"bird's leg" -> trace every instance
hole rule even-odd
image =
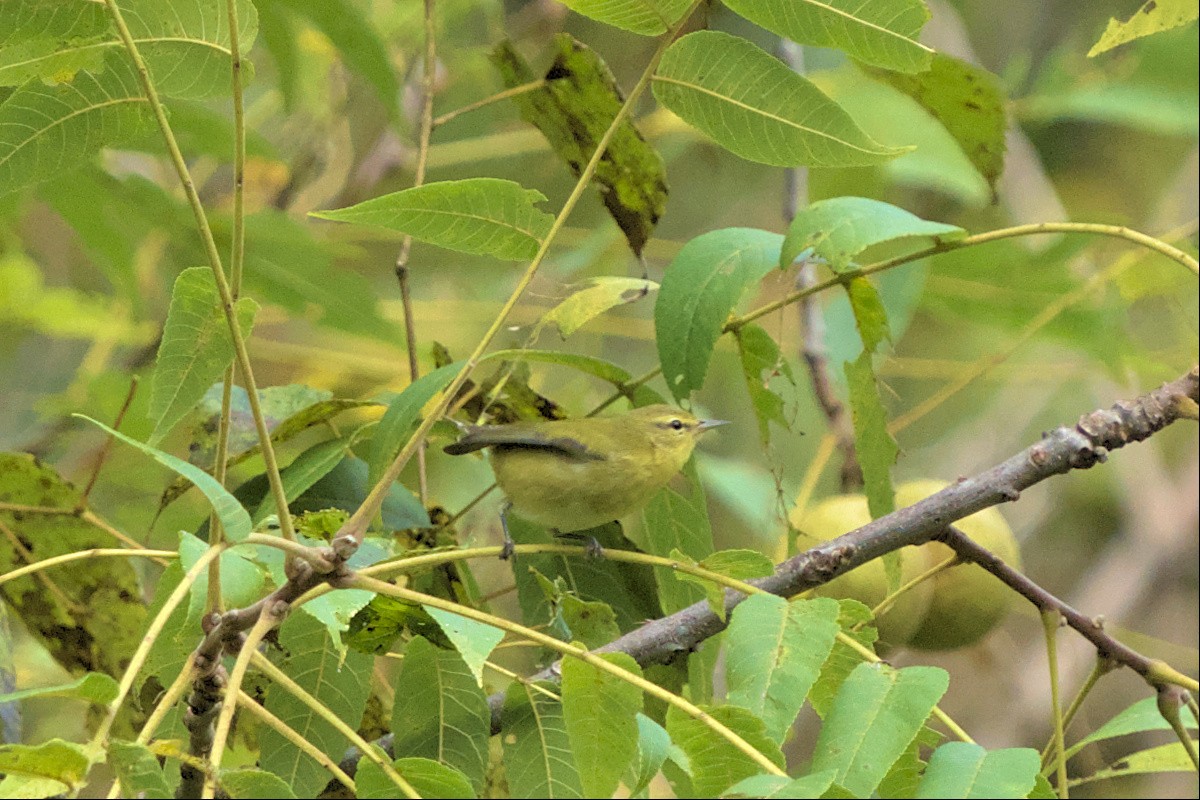
[[[593,559],[599,559],[604,557],[604,550],[598,539],[595,536],[583,534],[578,532],[561,532],[556,530],[552,532],[556,538],[570,539],[584,542],[587,556]]]
[[[511,502],[506,501],[502,505],[500,511],[500,518],[503,532],[504,540],[499,557],[502,560],[508,560],[514,555],[515,549],[515,545],[508,528],[507,515],[512,506]]]

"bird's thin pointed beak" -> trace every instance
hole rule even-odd
[[[724,420],[715,420],[707,419],[700,421],[697,427],[697,430],[702,432],[722,425],[730,424],[730,421]]]

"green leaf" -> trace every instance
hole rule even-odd
[[[1025,748],[1016,748],[988,751],[976,744],[963,742],[947,742],[934,752],[917,789],[915,798],[1026,798],[1033,789],[1040,767],[1040,757],[1036,750]]]
[[[363,224],[399,231],[421,241],[460,252],[489,255],[506,260],[525,260],[535,256],[553,221],[552,216],[534,207],[546,198],[538,191],[525,189],[513,181],[490,178],[473,178],[456,181],[437,182],[381,196],[343,209],[315,212],[309,215],[318,218]]]
[[[425,405],[449,385],[464,366],[464,362],[456,362],[439,368],[422,376],[408,386],[390,402],[386,411],[372,434],[368,476],[367,480],[370,485],[375,485],[398,454],[410,436],[420,417],[421,412]]]
[[[664,33],[677,22],[691,5],[691,0],[562,0],[563,4],[580,14],[612,26],[643,35],[654,36]]]
[[[860,664],[843,683],[826,718],[814,750],[812,771],[835,770],[835,781],[857,797],[869,796],[896,760],[921,729],[933,707],[945,692],[948,685],[948,674],[941,669],[920,666],[897,670],[882,664]]]
[[[1066,750],[1066,759],[1071,757],[1089,744],[1134,733],[1156,730],[1170,730],[1170,725],[1160,712],[1155,697],[1148,697],[1134,703],[1120,712],[1097,729]],[[1197,722],[1187,707],[1181,709],[1181,718],[1187,728],[1194,730],[1197,726]]]
[[[568,629],[570,640],[582,642],[585,647],[593,649],[614,640],[620,636],[621,631],[616,619],[616,614],[608,604],[600,601],[585,601],[570,593],[564,593],[558,600],[562,621]]]
[[[866,166],[881,163],[906,151],[902,148],[884,147],[867,136],[841,108],[807,80],[749,41],[714,31],[697,31],[679,39],[667,50],[654,77],[653,94],[664,106],[735,154],[752,161],[777,166]]]
[[[839,604],[830,598],[789,601],[771,595],[759,594],[748,598],[735,609],[725,638],[727,702],[745,708],[764,720],[767,734],[776,742],[782,743],[831,651],[838,631]]]
[[[1147,0],[1129,19],[1123,22],[1115,18],[1110,18],[1104,32],[1086,55],[1091,58],[1128,42],[1163,31],[1186,25],[1197,20],[1200,10],[1194,0]]]
[[[504,637],[504,631],[493,626],[430,606],[424,605],[424,610],[437,622],[459,653],[481,687],[483,683],[482,675],[484,663],[494,649]]]
[[[116,676],[123,674],[140,640],[146,613],[137,573],[129,559],[85,559],[40,573],[64,591],[65,599],[50,591],[36,575],[9,581],[0,586],[0,598],[17,613],[24,626],[55,660],[75,676],[90,671]],[[0,510],[0,523],[18,538],[0,535],[0,574],[64,554],[114,546],[113,536],[72,513],[81,503],[80,493],[52,469],[25,453],[0,453],[0,503],[61,509],[63,514],[29,514]]]
[[[401,757],[411,756],[428,758],[456,769],[466,776],[476,795],[482,790],[487,766],[491,718],[486,698],[471,672],[457,651],[439,649],[420,636],[415,636],[407,646],[401,669],[395,679],[396,692],[392,718],[393,752]]]
[[[148,415],[157,424],[149,442],[156,444],[198,403],[212,384],[219,379],[234,357],[234,347],[212,272],[207,266],[185,269],[176,279],[155,366]],[[249,297],[242,297],[236,303],[235,314],[244,340],[249,337],[259,305]]]
[[[121,796],[154,799],[160,798],[164,799],[173,798],[174,794],[167,781],[157,756],[145,744],[118,740],[113,740],[108,747],[108,763],[113,769],[120,784]]]
[[[603,380],[617,387],[622,387],[633,377],[626,370],[606,360],[590,356],[556,351],[528,350],[523,349],[495,351],[487,355],[493,358],[506,360],[538,362],[568,367]]]
[[[106,674],[90,672],[67,684],[63,685],[34,688],[0,694],[0,705],[33,698],[50,697],[59,697],[81,699],[93,704],[106,705],[117,696],[118,686],[114,678]]]
[[[843,272],[851,266],[851,260],[869,247],[887,242],[917,238],[931,238],[936,245],[965,238],[966,231],[956,226],[927,221],[893,205],[865,198],[845,196],[816,202],[798,213],[791,223],[781,251],[780,266],[786,268],[804,251],[811,247],[815,255],[826,260],[834,272]]]
[[[868,278],[862,277],[855,277],[846,282],[845,287],[865,353],[875,353],[882,342],[891,339],[887,315],[880,295]]]
[[[103,40],[109,30],[111,22],[106,9],[101,4],[73,7],[67,4],[38,0],[6,0],[0,7],[0,86],[18,86],[34,78],[57,83],[69,81],[78,70],[99,70],[102,66],[103,53],[99,48],[82,46]],[[73,42],[75,47],[63,47]]]
[[[396,77],[397,71],[391,60],[383,38],[373,27],[358,5],[347,0],[327,0],[317,3],[300,0],[259,0],[277,12],[280,7],[304,17],[334,45],[349,68],[364,77],[377,93],[381,102],[394,118],[400,115],[399,101],[401,91]]]
[[[827,716],[845,680],[863,661],[863,656],[855,649],[840,641],[836,641],[829,657],[822,667],[820,675],[809,694],[809,700],[817,714],[823,718]],[[838,601],[840,608],[838,623],[845,634],[871,651],[879,633],[873,625],[872,610],[857,600],[843,599]]]
[[[282,655],[273,659],[298,684],[350,725],[357,728],[362,716],[369,693],[373,658],[354,651],[346,652],[344,659],[340,657],[325,626],[307,614],[292,614],[278,631]],[[259,733],[261,767],[282,778],[299,797],[315,797],[328,781],[328,774],[323,767],[274,730],[264,728]],[[322,752],[341,755],[347,744],[347,738],[279,685],[269,691],[265,708],[303,735]]]
[[[93,761],[84,745],[69,742],[55,738],[35,746],[16,744],[0,745],[0,773],[7,776],[0,784],[0,797],[46,797],[65,792],[76,792],[82,787]],[[23,793],[10,793],[11,781],[23,788]]]
[[[547,83],[535,91],[524,92],[511,98],[525,120],[541,131],[558,157],[579,177],[623,105],[623,95],[607,66],[596,53],[566,33],[555,37],[556,58],[544,76]],[[591,180],[599,187],[604,203],[636,255],[640,254],[665,209],[668,194],[663,160],[627,117],[612,135]],[[532,83],[537,77],[507,40],[494,49],[492,57],[508,89]],[[639,5],[650,6],[657,0],[631,0]]]
[[[994,192],[1004,165],[1007,98],[998,78],[986,69],[937,52],[928,70],[912,75],[886,70],[866,68],[868,74],[892,86],[915,100],[941,123]]]
[[[919,72],[927,68],[933,51],[917,40],[920,31],[931,15],[922,0],[876,0],[866,3],[854,0],[730,0],[727,4],[734,12],[783,37],[801,44],[842,49],[853,57],[868,63],[904,72]]]
[[[89,160],[105,147],[129,143],[138,138],[154,124],[133,67],[120,54],[109,53],[100,72],[80,72],[70,85],[48,86],[39,82],[30,82],[13,92],[0,106],[0,195],[55,177]]]
[[[730,578],[742,580],[770,575],[773,571],[773,564],[767,557],[756,551],[743,549],[733,549],[716,552],[697,562],[678,549],[673,549],[670,554],[672,558],[685,563],[689,563]],[[685,572],[679,571],[673,573],[679,581],[699,585],[704,592],[710,608],[724,621],[725,615],[725,587],[711,580]]]
[[[656,339],[664,376],[673,395],[680,400],[702,386],[715,345],[731,312],[745,293],[773,269],[777,262],[782,238],[777,234],[746,228],[729,228],[705,233],[689,241],[670,264],[665,272],[655,308]]]
[[[575,798],[585,797],[565,724],[561,703],[548,697],[536,689],[558,690],[556,686],[545,682],[533,684],[515,681],[507,689],[504,705],[505,734],[503,762],[512,797]]]
[[[124,442],[132,446],[191,481],[208,499],[221,522],[227,538],[231,541],[242,541],[251,532],[252,526],[250,516],[237,500],[214,478],[198,468],[184,461],[151,446],[137,441],[95,420],[80,414],[71,415],[88,421]]]
[[[771,378],[781,374],[794,385],[794,378],[789,364],[783,359],[778,346],[770,335],[758,325],[748,324],[735,329],[734,333],[747,388],[759,427],[760,440],[765,444],[770,440],[769,423],[773,421],[787,429],[789,425],[784,413],[783,397],[770,388]]]
[[[591,797],[611,797],[616,790],[624,773],[636,755],[638,735],[637,715],[642,711],[643,697],[640,689],[579,659],[567,657],[562,661],[562,712],[584,795]],[[640,677],[642,670],[630,655],[622,653],[608,653],[599,657]]]
[[[629,774],[625,781],[631,797],[638,797],[658,773],[666,759],[671,746],[669,734],[663,727],[643,713],[637,713],[636,718],[638,732],[635,759],[631,765]]]
[[[713,540],[704,491],[692,459],[682,470],[685,482],[679,489],[669,485],[656,494],[642,512],[641,540],[637,544],[644,550],[655,555],[667,556],[676,549],[698,563],[713,552]],[[705,596],[702,590],[678,580],[674,571],[661,567],[654,567],[654,575],[663,612],[672,613],[688,606]]]
[[[394,768],[415,790],[420,798],[445,798],[452,800],[477,796],[476,790],[461,772],[451,767],[426,758],[409,757],[396,759],[393,763]],[[399,790],[378,765],[366,758],[362,758],[355,775],[356,797],[360,800],[375,798],[383,800],[397,797]]]
[[[674,705],[667,711],[666,728],[673,742],[687,755],[694,790],[697,797],[716,797],[741,780],[759,774],[763,768],[728,741],[705,724],[683,713]],[[727,727],[779,767],[784,767],[784,760],[778,746],[767,734],[762,720],[743,708],[730,705],[701,707],[709,716]]]
[[[232,800],[268,800],[272,798],[293,798],[297,797],[288,784],[276,775],[259,769],[242,768],[222,770],[220,774],[220,785]]]
[[[541,317],[536,326],[537,331],[550,324],[556,325],[564,340],[592,319],[614,308],[635,302],[658,289],[658,284],[648,280],[622,277],[602,276],[588,280],[585,287],[574,292]]]
[[[1133,775],[1175,772],[1195,773],[1194,762],[1182,742],[1176,741],[1169,744],[1148,748],[1123,757],[1106,769],[1102,769],[1083,778],[1072,781],[1072,786],[1099,780]],[[1199,742],[1192,739],[1191,748],[1194,753]]]
[[[834,775],[831,770],[811,774],[795,779],[787,777],[763,774],[744,779],[728,788],[722,796],[726,798],[742,797],[759,798],[796,798],[813,799],[832,796],[826,793],[831,787]]]
[[[856,452],[863,474],[869,509],[873,518],[884,516],[894,510],[894,493],[890,471],[900,450],[887,428],[887,416],[880,397],[870,353],[865,350],[855,362],[845,362],[844,369],[849,389],[849,398],[854,431]]]
[[[281,471],[280,476],[285,495],[289,503],[299,497],[321,479],[330,473],[345,457],[352,440],[348,438],[337,438],[318,443],[303,452]],[[269,495],[264,497],[251,518],[256,525],[269,515],[277,511],[274,498]]]

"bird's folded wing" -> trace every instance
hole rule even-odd
[[[451,455],[459,455],[490,447],[509,449],[526,449],[547,451],[557,453],[571,459],[583,461],[596,461],[606,459],[603,455],[594,452],[578,441],[568,437],[548,437],[535,432],[506,430],[507,426],[485,426],[473,429],[458,441],[444,448],[444,452]]]

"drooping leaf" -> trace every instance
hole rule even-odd
[[[639,688],[576,658],[565,658],[562,664],[562,706],[563,716],[585,797],[611,797],[636,753],[638,732],[636,717],[642,711],[643,697]],[[643,673],[634,659],[623,653],[609,653],[599,657],[640,677]]]
[[[538,329],[551,324],[556,326],[564,339],[570,336],[589,321],[613,308],[635,302],[658,289],[658,284],[648,280],[607,276],[589,279],[583,288],[575,291],[542,316],[538,323]]]
[[[789,382],[794,383],[791,367],[781,354],[778,346],[770,335],[758,325],[748,324],[738,328],[734,331],[745,381],[758,424],[760,439],[764,444],[770,441],[769,423],[774,422],[787,429],[788,425],[783,408],[783,398],[770,387],[771,378],[780,374]]]
[[[631,797],[639,797],[658,773],[666,759],[671,747],[670,736],[663,727],[643,713],[638,713],[636,717],[637,729],[637,750],[625,783],[629,790]]]
[[[873,519],[883,516],[894,510],[894,492],[891,477],[891,469],[899,452],[898,446],[887,427],[887,416],[881,400],[873,367],[871,353],[865,350],[855,362],[845,362],[844,369],[849,389],[849,398],[855,438],[855,450],[863,473],[864,489]]]
[[[815,255],[826,260],[835,273],[845,271],[854,257],[869,247],[886,242],[916,238],[927,238],[938,244],[963,239],[967,232],[956,226],[927,221],[893,205],[865,198],[847,196],[818,201],[798,213],[791,223],[781,251],[780,266],[786,268],[804,251],[811,247]]]
[[[729,703],[748,709],[764,721],[767,733],[775,742],[782,743],[831,651],[838,631],[838,602],[829,598],[789,601],[770,595],[761,594],[750,597],[737,607],[726,635],[726,659],[727,699]]]
[[[702,234],[687,243],[666,269],[655,308],[656,337],[664,378],[676,399],[683,399],[703,384],[714,347],[731,312],[745,293],[773,269],[777,262],[782,239],[778,234],[748,228],[728,228]]]
[[[563,4],[580,14],[610,25],[642,35],[656,36],[665,32],[678,21],[691,4],[691,0],[563,0]]]
[[[906,151],[902,148],[884,147],[868,137],[840,107],[808,81],[770,55],[745,39],[714,31],[696,31],[676,41],[665,54],[654,77],[653,94],[664,106],[735,154],[752,161],[777,166],[865,166],[882,163]]]
[[[1157,698],[1147,697],[1132,704],[1066,750],[1066,758],[1071,757],[1089,744],[1129,734],[1155,730],[1170,730],[1170,725],[1158,709]],[[1198,723],[1187,707],[1181,709],[1181,717],[1187,729],[1196,729]]]
[[[6,776],[0,784],[4,797],[49,797],[59,793],[76,792],[82,787],[94,757],[84,745],[55,738],[35,746],[20,744],[0,744],[0,773]]]
[[[579,177],[625,100],[605,62],[593,51],[566,33],[555,37],[556,57],[545,76],[545,86],[513,97],[523,119],[540,129],[556,154]],[[667,196],[665,169],[661,158],[627,117],[612,136],[592,178],[611,216],[622,230],[633,252],[639,256],[665,208]],[[536,76],[508,41],[500,43],[491,56],[509,89],[534,82]],[[631,4],[649,7],[658,1],[665,5],[674,0],[631,0]]]
[[[776,798],[794,800],[802,798],[815,800],[819,798],[840,796],[829,791],[833,782],[834,772],[828,770],[820,772],[812,773],[799,778],[794,778],[763,774],[744,779],[728,788],[722,796],[724,798]]]
[[[866,3],[850,0],[732,0],[728,4],[731,10],[780,36],[802,44],[841,49],[853,57],[884,68],[913,73],[927,69],[933,50],[918,41],[918,34],[931,15],[922,0],[882,0]]]
[[[157,424],[149,442],[156,444],[199,402],[209,388],[233,361],[234,348],[218,291],[210,269],[205,266],[185,269],[176,279],[159,349],[152,383],[149,416]],[[252,298],[244,297],[236,300],[235,313],[243,338],[249,337],[258,305]]]
[[[994,192],[1004,166],[1006,118],[1005,108],[1007,100],[997,77],[981,67],[941,53],[935,53],[930,68],[914,75],[888,70],[867,68],[868,74],[887,83],[914,99],[943,125]]]
[[[220,520],[228,539],[232,541],[241,541],[251,532],[252,524],[249,515],[236,498],[209,474],[186,462],[149,445],[137,441],[97,421],[83,415],[75,414],[74,416],[92,423],[103,430],[139,450],[153,459],[191,481],[206,496]]]
[[[1013,748],[989,751],[976,744],[963,742],[947,742],[935,750],[916,791],[915,798],[935,798],[950,797],[973,798],[1026,798],[1033,789],[1040,767],[1040,759],[1037,751],[1026,748]]]
[[[471,671],[456,650],[437,648],[421,636],[416,636],[407,644],[403,665],[395,681],[396,691],[391,728],[394,736],[393,751],[398,757],[419,757],[428,758],[456,769],[468,778],[476,794],[483,788],[488,758],[488,742],[490,735],[490,714],[485,696]]]
[[[1195,773],[1195,765],[1189,752],[1182,742],[1176,741],[1169,744],[1152,747],[1122,757],[1108,767],[1097,771],[1075,782],[1082,783],[1133,775],[1173,772]],[[1195,752],[1198,742],[1193,738],[1190,749],[1191,753]]]
[[[510,791],[513,797],[578,798],[584,796],[560,702],[538,691],[534,687],[555,690],[555,686],[513,681],[507,691],[504,705],[505,735],[503,761]]]
[[[521,260],[533,258],[553,223],[553,217],[534,206],[546,199],[539,191],[525,189],[513,181],[490,178],[472,178],[458,181],[435,182],[382,196],[342,209],[314,212],[310,215],[318,218],[371,225],[401,232],[425,242],[460,252],[489,255],[502,259]]]
[[[377,482],[400,451],[420,419],[420,414],[425,405],[451,383],[464,366],[463,362],[456,362],[439,368],[422,376],[408,386],[389,403],[387,410],[372,434],[368,481],[372,486]]]
[[[146,612],[137,576],[128,559],[85,559],[39,573],[44,580],[52,582],[59,592],[49,591],[45,582],[31,575],[0,585],[0,597],[18,613],[26,629],[71,673],[99,672],[112,676],[121,675],[138,644]],[[112,536],[73,513],[80,501],[80,493],[53,470],[26,454],[0,453],[0,502],[59,510],[63,513],[21,514],[0,510],[0,522],[18,537],[17,543],[0,534],[0,573],[69,553],[116,546]]]
[[[1128,20],[1122,21],[1115,18],[1110,18],[1104,32],[1086,55],[1090,58],[1126,43],[1140,38],[1195,22],[1200,14],[1200,8],[1191,0],[1147,0]]]
[[[868,278],[859,276],[850,279],[844,286],[853,312],[857,329],[866,353],[875,353],[882,342],[891,338],[887,315],[880,295]]]
[[[818,737],[812,764],[813,771],[832,769],[836,773],[835,782],[859,798],[870,795],[892,765],[922,728],[930,712],[948,687],[948,674],[941,669],[919,666],[898,670],[884,664],[864,664],[855,668],[839,690]]]
[[[370,656],[350,650],[340,657],[325,626],[308,614],[292,614],[278,630],[282,654],[276,657],[277,664],[298,684],[350,725],[357,728],[366,705],[373,660]],[[261,767],[283,779],[299,797],[313,797],[326,785],[329,776],[324,768],[273,729],[263,728],[259,734]],[[341,755],[347,744],[346,738],[311,709],[280,686],[272,686],[264,706],[325,753]]]
[[[685,752],[690,766],[693,787],[697,797],[717,797],[737,782],[762,772],[762,767],[710,727],[671,706],[667,711],[666,728],[675,744]],[[744,708],[730,705],[700,707],[711,717],[726,726],[772,762],[782,768],[785,760],[777,744],[767,735],[762,720]]]
[[[99,705],[106,705],[117,697],[118,685],[112,677],[104,673],[88,672],[69,684],[34,688],[0,694],[0,704],[9,703],[38,697],[60,697],[81,699]]]
[[[477,796],[475,789],[460,770],[427,758],[409,757],[396,759],[391,766],[413,787],[421,798],[453,800]],[[355,774],[356,796],[359,800],[374,798],[385,800],[396,797],[399,790],[393,782],[374,761],[363,757]]]

